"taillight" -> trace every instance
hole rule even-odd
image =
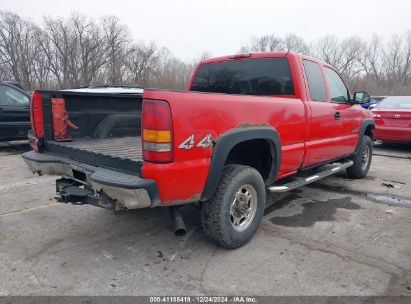
[[[173,149],[173,142],[172,123],[170,107],[167,102],[160,100],[148,100],[143,100],[142,113],[142,129],[143,151],[143,158],[145,161],[163,163],[171,162],[174,160]]]
[[[31,102],[30,105],[30,115],[32,127],[35,137],[39,139],[44,137],[44,126],[43,115],[42,98],[40,93],[36,91],[35,91],[32,96]]]

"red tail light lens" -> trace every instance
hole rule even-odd
[[[147,100],[143,100],[142,113],[142,129],[143,151],[143,159],[149,162],[166,163],[174,161],[173,148],[172,120],[170,108],[167,102],[160,100]]]
[[[35,91],[32,96],[31,102],[30,105],[30,115],[32,127],[34,134],[36,138],[43,138],[44,136],[44,123],[43,114],[42,99],[41,94],[37,91]]]

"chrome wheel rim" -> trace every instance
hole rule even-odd
[[[230,221],[234,230],[240,232],[246,230],[251,224],[255,216],[257,209],[257,193],[253,186],[245,184],[236,191],[234,199],[230,209]]]
[[[362,170],[366,170],[366,168],[367,168],[370,156],[370,150],[368,146],[369,145],[365,145],[363,151],[362,150],[361,164],[361,168]]]

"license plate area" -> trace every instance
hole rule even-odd
[[[407,119],[400,119],[390,118],[386,118],[385,117],[384,122],[387,126],[403,126],[405,127],[410,125],[411,121],[411,120]]]

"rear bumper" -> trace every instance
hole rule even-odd
[[[31,151],[21,155],[31,171],[39,174],[58,175],[72,180],[90,190],[89,196],[84,198],[85,203],[90,200],[94,200],[100,196],[113,201],[116,206],[131,209],[160,206],[160,197],[156,182],[153,180],[146,179],[133,175],[120,172],[113,170],[97,167],[74,161],[68,158],[63,157],[46,153],[39,153]]]
[[[406,143],[411,142],[411,128],[403,127],[390,127],[380,126],[376,125],[375,130],[375,139],[384,141],[395,142]]]

